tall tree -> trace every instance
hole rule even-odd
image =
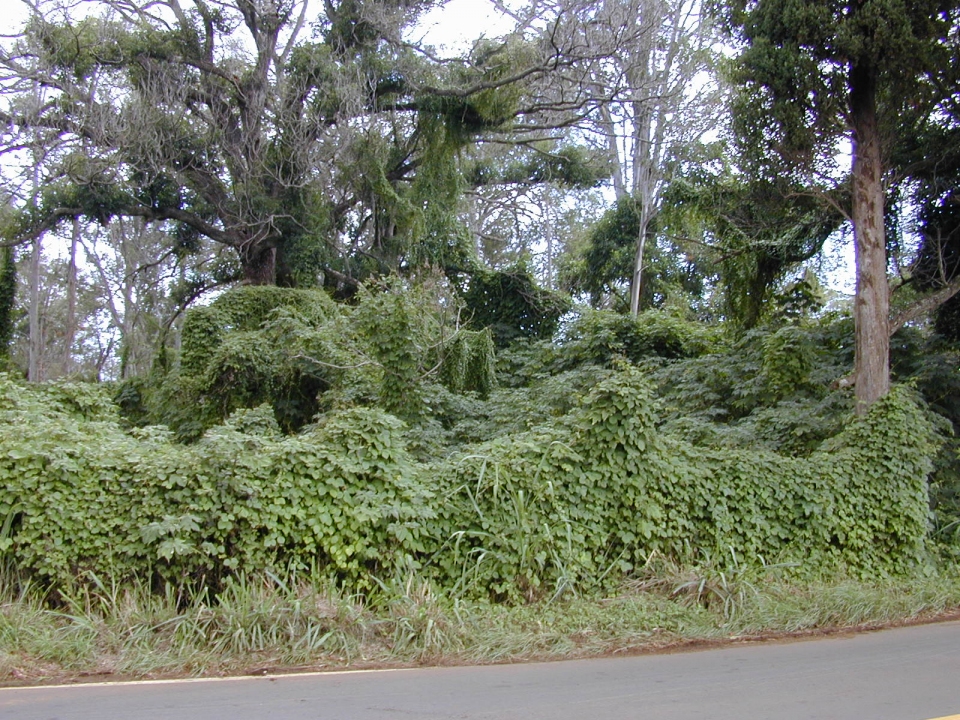
[[[19,146],[25,133],[41,129],[56,136],[59,150],[47,159],[47,189],[34,207],[26,208],[13,238],[25,242],[63,218],[80,215],[103,222],[120,215],[168,223],[178,236],[203,236],[237,251],[245,280],[250,284],[314,282],[317,277],[353,285],[365,269],[384,273],[416,261],[441,264],[458,250],[449,221],[457,201],[456,154],[480,134],[542,110],[537,104],[521,109],[518,83],[578,62],[577,47],[529,37],[479,45],[465,58],[445,63],[403,42],[402,29],[425,4],[393,0],[329,0],[313,18],[309,0],[233,0],[215,4],[200,0],[98,0],[83,19],[52,0],[37,4],[23,34],[0,58],[10,78],[0,113],[7,149]],[[27,88],[37,81],[47,88],[47,102],[25,102]]]
[[[626,97],[620,108],[623,133],[617,133],[618,123],[610,121],[616,112],[604,113],[602,126],[611,140],[611,151],[616,150],[618,174],[622,177],[629,173],[630,185],[622,180],[617,186],[620,199],[628,189],[638,206],[640,219],[631,282],[630,314],[637,315],[643,290],[643,269],[647,243],[662,202],[663,192],[684,151],[697,142],[716,120],[716,104],[708,98],[712,90],[708,76],[711,38],[709,26],[702,11],[702,3],[682,0],[642,2],[638,20],[657,28],[645,42],[639,44],[625,65],[624,71],[629,83]],[[700,91],[692,92],[695,80],[701,85]]]
[[[855,380],[858,413],[864,411],[889,389],[889,294],[884,217],[884,182],[889,179],[891,138],[884,130],[895,128],[898,114],[919,102],[933,110],[953,89],[938,82],[945,69],[956,63],[957,3],[946,0],[851,0],[827,2],[820,0],[734,0],[730,18],[744,44],[738,75],[745,89],[737,108],[739,128],[756,151],[757,169],[771,179],[781,173],[797,178],[804,187],[823,181],[844,140],[852,141],[849,215],[854,228],[857,284],[854,311],[856,333]]]
[[[657,249],[648,246],[656,240],[656,219],[662,208],[663,191],[688,148],[696,144],[705,133],[717,125],[720,106],[712,62],[714,38],[711,22],[700,0],[536,0],[518,8],[498,1],[500,9],[513,16],[520,31],[536,25],[545,11],[581,19],[578,25],[568,27],[586,61],[578,66],[578,73],[567,72],[548,78],[544,94],[567,102],[561,125],[571,129],[570,134],[593,146],[608,162],[618,207],[629,201],[635,205],[637,234],[631,241],[632,257],[628,276],[631,313],[638,313],[642,297],[651,297],[643,290],[644,277],[649,274]]]
[[[15,145],[17,132],[41,128],[58,131],[66,146],[58,157],[57,180],[25,223],[24,232],[35,232],[61,217],[82,215],[102,221],[121,215],[177,223],[180,233],[205,236],[237,250],[248,283],[269,283],[277,280],[278,256],[296,235],[317,231],[315,219],[324,213],[315,191],[319,153],[333,158],[331,131],[348,105],[356,110],[373,92],[360,67],[358,82],[349,82],[339,72],[366,43],[377,42],[375,26],[361,19],[357,4],[329,5],[324,43],[300,42],[307,19],[305,2],[239,0],[212,5],[200,0],[183,5],[177,0],[145,3],[104,0],[87,16],[79,19],[57,4],[37,4],[21,38],[1,59],[15,79],[31,78],[49,88],[50,101],[23,108],[14,86],[4,117]]]
[[[699,0],[625,0],[604,4],[599,16],[607,34],[626,32],[633,39],[609,62],[599,63],[592,75],[592,89],[604,99],[585,127],[604,144],[613,169],[613,185],[618,203],[622,203],[629,197],[636,206],[638,220],[630,284],[630,313],[637,316],[643,291],[643,271],[657,216],[660,212],[664,190],[685,153],[698,142],[706,131],[715,128],[719,106],[715,96],[717,89],[711,73],[711,45],[714,39],[710,23]]]

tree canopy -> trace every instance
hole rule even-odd
[[[859,407],[866,408],[889,388],[889,293],[887,274],[884,185],[894,169],[889,159],[896,143],[899,117],[920,112],[933,119],[949,113],[956,95],[957,5],[936,0],[906,3],[895,0],[856,0],[826,4],[809,0],[761,0],[731,3],[728,18],[744,45],[738,76],[745,86],[734,115],[757,172],[771,181],[783,175],[806,185],[842,180],[832,168],[842,139],[852,140],[849,214],[855,233],[857,291],[854,305],[857,339],[855,378]]]
[[[4,89],[9,103],[3,112],[6,148],[41,147],[44,190],[7,218],[6,238],[21,243],[71,216],[103,223],[120,216],[168,223],[179,243],[202,237],[235,250],[241,277],[250,284],[312,285],[320,277],[329,287],[354,287],[362,277],[427,264],[464,268],[472,257],[455,215],[461,182],[458,152],[485,132],[502,130],[516,119],[563,111],[565,101],[541,99],[524,108],[520,84],[579,60],[575,47],[559,45],[561,19],[554,21],[553,45],[517,36],[502,42],[480,42],[466,58],[444,62],[404,41],[403,30],[423,7],[415,3],[363,2],[326,3],[318,16],[309,15],[310,3],[237,1],[213,6],[200,0],[183,5],[176,0],[142,5],[104,0],[81,18],[56,5],[38,5],[17,41],[0,58],[14,82]]]
[[[857,251],[853,376],[861,412],[886,391],[891,376],[889,336],[935,312],[939,338],[956,337],[956,262],[957,8],[953,5],[867,0],[827,5],[805,0],[740,0],[712,6],[677,0],[562,0],[499,7],[515,27],[501,38],[479,38],[457,57],[413,41],[409,29],[429,4],[383,0],[228,2],[98,0],[78,8],[51,1],[33,5],[25,26],[0,51],[7,78],[0,92],[6,197],[0,227],[8,251],[3,264],[4,287],[15,288],[19,260],[21,299],[4,301],[14,360],[28,336],[30,378],[69,373],[81,364],[95,377],[141,378],[148,402],[186,396],[214,412],[194,426],[196,432],[251,402],[271,402],[284,431],[306,426],[326,406],[318,399],[335,386],[325,365],[379,367],[383,378],[350,387],[401,414],[399,397],[409,397],[415,417],[431,400],[397,390],[414,376],[446,376],[450,392],[490,393],[490,353],[568,342],[582,302],[619,311],[663,310],[673,322],[701,319],[737,336],[806,317],[823,303],[814,271],[825,243],[852,225]],[[302,316],[302,308],[273,309],[248,327],[211,294],[238,284],[322,289],[343,308]],[[310,343],[337,326],[354,340],[348,356],[334,361]],[[434,339],[396,295],[421,292],[430,297]],[[70,250],[54,260],[39,239],[58,232]],[[197,365],[196,337],[221,339]],[[739,54],[724,59],[718,27]],[[415,347],[387,339],[423,332]],[[383,348],[359,341],[379,334]],[[376,329],[392,317],[391,333]],[[890,280],[898,289],[890,310]]]

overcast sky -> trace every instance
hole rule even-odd
[[[424,14],[416,30],[411,33],[411,38],[423,40],[448,54],[452,55],[468,48],[473,41],[482,35],[492,37],[503,35],[510,30],[510,20],[498,12],[488,0],[450,0],[447,3]]]

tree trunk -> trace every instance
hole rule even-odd
[[[78,272],[77,263],[77,252],[81,228],[79,219],[74,217],[71,239],[67,281],[67,314],[65,322],[65,332],[62,369],[63,375],[70,375],[73,370],[73,363],[72,356],[77,330],[77,276]]]
[[[888,392],[890,384],[889,343],[889,291],[884,223],[884,197],[881,179],[881,153],[876,104],[877,72],[875,66],[854,64],[850,72],[850,104],[853,141],[852,206],[856,260],[856,292],[854,310],[856,345],[855,352],[856,412],[861,415],[879,398]]]
[[[636,318],[639,313],[641,296],[643,287],[642,276],[646,241],[651,220],[647,203],[643,202],[640,211],[639,227],[631,287],[631,303],[630,310],[632,317]]]
[[[244,283],[251,285],[276,285],[276,248],[272,247],[264,248],[253,248],[241,250],[240,254]]]
[[[554,244],[554,232],[552,198],[552,188],[549,182],[543,190],[543,203],[542,207],[543,227],[546,244],[545,273],[545,288],[554,289],[553,268]]]
[[[42,247],[40,235],[33,242],[30,265],[30,288],[28,318],[29,327],[28,350],[28,381],[33,382],[40,382],[42,379],[41,353],[43,348],[40,323],[40,305],[41,301],[40,292],[40,276],[42,252]]]

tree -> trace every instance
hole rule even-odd
[[[62,217],[83,216],[104,222],[117,215],[175,223],[177,234],[204,236],[237,250],[246,280],[254,284],[275,282],[286,251],[300,235],[321,232],[326,206],[316,194],[320,157],[333,158],[333,132],[346,106],[361,104],[376,90],[363,85],[377,79],[360,75],[358,83],[346,84],[338,72],[377,34],[371,23],[361,21],[356,3],[329,6],[326,43],[302,43],[307,3],[239,1],[214,5],[198,0],[186,9],[176,0],[158,3],[101,2],[100,12],[80,19],[39,4],[18,43],[3,58],[3,63],[17,78],[34,77],[50,90],[48,102],[23,109],[15,95],[3,118],[13,130],[42,128],[60,133],[59,168],[48,172],[58,179],[21,230],[36,234]]]
[[[573,248],[562,263],[560,278],[562,287],[575,295],[585,293],[594,308],[607,307],[621,312],[629,308],[632,287],[629,281],[633,273],[639,229],[643,219],[633,198],[625,197],[606,212],[587,231],[580,247]],[[644,269],[647,279],[643,284],[640,299],[641,306],[648,308],[678,307],[688,310],[703,301],[710,274],[701,258],[685,251],[677,244],[666,238],[646,248]]]
[[[591,76],[591,89],[602,101],[583,127],[603,144],[613,169],[613,184],[618,204],[631,197],[638,219],[630,281],[630,313],[637,316],[643,291],[643,271],[656,218],[660,212],[664,190],[683,157],[691,151],[706,131],[715,128],[719,106],[715,96],[717,89],[711,76],[711,26],[701,3],[694,0],[625,0],[605,4],[599,14],[599,26],[610,36],[625,32],[632,39],[608,61],[598,64]]]
[[[538,97],[565,111],[554,115],[553,128],[567,128],[567,135],[591,147],[608,165],[617,204],[633,203],[637,220],[629,248],[619,247],[618,256],[630,249],[631,258],[626,277],[630,291],[629,307],[635,316],[642,301],[657,295],[644,289],[644,281],[657,264],[650,259],[678,250],[667,241],[662,253],[650,245],[656,241],[656,219],[662,208],[663,191],[681,160],[717,122],[720,104],[717,100],[718,86],[712,73],[713,56],[711,23],[697,0],[540,0],[516,8],[497,2],[498,7],[516,20],[518,32],[537,26],[546,8],[560,16],[578,16],[580,23],[567,28],[585,61],[578,64],[576,72],[566,71],[545,77]],[[564,283],[591,282],[571,266],[584,266],[583,258],[568,259]],[[605,277],[596,281],[604,285],[615,278]]]
[[[100,291],[90,276],[78,268],[77,281],[72,290],[64,280],[68,277],[69,245],[58,240],[46,243],[39,258],[32,252],[22,254],[20,272],[24,276],[13,312],[17,321],[11,329],[10,359],[19,372],[33,381],[47,381],[67,376],[102,379],[112,376],[114,342],[110,328],[105,325],[100,310]],[[57,254],[58,245],[63,245],[63,254]]]
[[[907,3],[896,0],[852,0],[827,4],[816,0],[735,0],[731,7],[730,21],[745,45],[739,59],[739,78],[745,88],[737,107],[739,128],[756,150],[757,168],[769,178],[781,173],[798,179],[806,186],[821,182],[845,139],[852,141],[849,215],[854,229],[857,285],[854,312],[856,332],[855,377],[858,412],[863,412],[889,389],[889,299],[884,218],[884,181],[889,178],[891,139],[883,130],[895,128],[898,114],[917,103],[933,110],[954,88],[941,86],[940,75],[956,61],[957,6],[953,3],[928,0]]]
[[[204,237],[236,250],[246,283],[314,284],[320,276],[329,285],[354,287],[367,273],[379,274],[418,264],[463,264],[462,234],[453,220],[459,199],[458,153],[482,133],[504,129],[520,116],[530,117],[547,109],[536,100],[521,108],[519,83],[578,62],[577,47],[556,43],[562,35],[479,43],[467,57],[445,62],[402,41],[402,27],[416,16],[420,4],[385,0],[325,2],[312,39],[305,36],[310,19],[307,0],[233,0],[213,5],[204,0],[147,2],[100,0],[83,19],[54,4],[37,4],[23,34],[0,58],[11,80],[5,88],[7,104],[0,111],[8,150],[19,146],[25,133],[42,131],[51,136],[44,162],[46,191],[5,233],[13,242],[27,242],[64,218],[80,216],[105,223],[118,215],[167,224],[179,238]],[[38,82],[46,89],[44,97],[33,101],[28,92]]]
[[[665,201],[670,208],[663,218],[671,235],[689,238],[702,247],[703,264],[712,266],[717,272],[717,288],[723,292],[717,305],[725,318],[743,329],[753,328],[762,320],[777,287],[791,271],[820,252],[829,236],[840,228],[844,220],[835,203],[824,203],[823,197],[783,181],[771,182],[763,178],[751,178],[727,161],[718,168],[703,163],[675,180],[665,192]]]
[[[895,156],[896,165],[901,171],[900,180],[895,189],[917,210],[916,227],[920,241],[915,260],[905,281],[924,294],[912,305],[900,311],[891,321],[891,332],[917,317],[935,311],[935,328],[940,335],[955,341],[960,339],[960,93],[957,93],[948,108],[951,112],[921,119],[908,128],[913,131],[900,136],[911,138]]]
[[[190,303],[214,288],[234,283],[238,277],[236,263],[225,259],[223,249],[209,243],[186,247],[178,244],[155,225],[148,224],[137,218],[119,217],[104,228],[89,225],[79,238],[92,285],[97,288],[97,305],[103,319],[99,322],[104,331],[114,337],[115,373],[118,379],[147,374],[157,360],[161,361],[173,339],[171,331]]]

